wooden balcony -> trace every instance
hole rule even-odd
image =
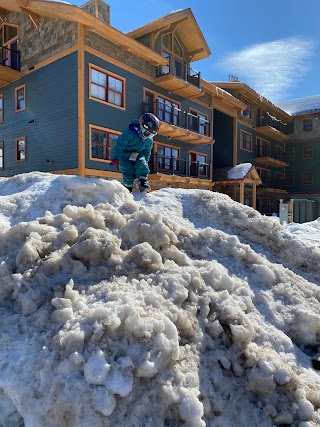
[[[195,71],[186,64],[183,63],[170,55],[168,55],[168,66],[160,66],[158,69],[158,76],[156,79],[156,84],[169,91],[177,94],[183,97],[188,98],[199,96],[203,93],[200,87],[200,72]]]
[[[285,125],[278,120],[269,116],[265,116],[261,115],[257,117],[256,127],[258,132],[275,140],[281,142],[285,141],[287,138],[285,132]]]
[[[16,80],[21,77],[20,68],[20,52],[9,49],[5,47],[1,46],[0,49],[0,86],[3,86]]]
[[[285,167],[289,165],[285,160],[285,151],[278,148],[274,147],[273,148],[271,143],[267,143],[261,142],[263,143],[257,143],[256,150],[254,154],[254,158],[255,162],[262,164],[266,166],[277,167]]]
[[[211,136],[211,122],[199,116],[196,116],[186,111],[182,111],[174,106],[171,106],[158,99],[155,102],[144,105],[144,111],[150,112],[156,115],[160,119],[161,123],[159,133],[159,135],[165,136],[172,139],[177,139],[194,145],[205,144],[213,144],[214,140]]]
[[[173,157],[171,156],[160,155],[155,153],[150,159],[150,172],[149,179],[150,181],[159,182],[189,186],[197,188],[208,187],[212,187],[212,182],[210,179],[210,164]]]

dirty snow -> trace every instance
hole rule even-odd
[[[313,241],[309,242],[302,232],[292,234],[293,229],[231,200],[227,195],[202,190],[163,189],[149,194],[130,194],[119,182],[34,172],[9,178],[0,178],[0,426],[7,427],[205,427],[268,427],[289,425],[299,427],[320,426],[320,377],[310,361],[319,357],[320,327],[319,249],[320,231],[314,226]]]

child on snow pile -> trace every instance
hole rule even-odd
[[[148,182],[148,177],[150,170],[148,164],[151,154],[153,143],[153,137],[158,133],[160,125],[159,119],[154,115],[150,113],[144,113],[139,120],[135,120],[130,123],[128,128],[118,137],[115,143],[113,151],[113,158],[110,162],[115,165],[117,170],[121,170],[123,177],[123,184],[131,193],[132,191],[134,182],[137,177],[139,180],[139,188],[140,192],[149,192],[151,188]]]

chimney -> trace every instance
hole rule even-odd
[[[96,17],[100,20],[110,25],[110,6],[102,0],[91,0],[86,3],[80,7],[87,12]]]

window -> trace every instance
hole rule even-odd
[[[167,51],[174,54],[174,55],[179,57],[182,58],[183,54],[182,48],[176,36],[171,33],[166,33],[168,34],[163,35],[161,41],[162,39],[162,47]]]
[[[21,137],[16,139],[16,160],[17,162],[21,162],[26,161],[26,139],[25,137]]]
[[[256,167],[258,168],[256,168],[262,182],[262,185],[265,186],[270,186],[270,170],[262,168]]]
[[[308,119],[303,121],[303,130],[304,132],[308,132],[312,131],[313,127],[312,124],[312,120],[310,119]]]
[[[207,163],[207,155],[205,154],[190,151],[189,154],[189,172],[190,176],[199,177],[207,177],[208,179],[209,173],[209,166]]]
[[[125,107],[125,79],[120,77],[94,66],[90,65],[90,99],[98,100],[112,105],[124,109]]]
[[[252,151],[252,135],[243,131],[240,131],[240,148],[245,150],[248,151]]]
[[[285,177],[285,182],[286,186],[289,186],[294,185],[294,175],[289,173],[287,173]]]
[[[194,110],[190,110],[190,112],[188,116],[189,124],[188,129],[189,129],[203,135],[209,136],[209,125],[208,116],[200,112]]]
[[[3,170],[4,168],[4,143],[2,142],[0,142],[0,170]]]
[[[289,148],[288,146],[285,150],[286,160],[294,160],[294,148]]]
[[[146,91],[145,94],[145,108],[146,112],[154,113],[160,120],[173,125],[179,126],[180,120],[180,114],[181,112],[179,104],[167,98],[162,97],[157,94],[152,92]]]
[[[241,98],[241,101],[247,105],[247,106],[246,110],[242,110],[241,114],[246,117],[250,119],[252,119],[252,104],[250,102],[243,98]]]
[[[256,143],[257,141],[257,156],[260,157],[269,157],[271,153],[271,145],[269,141],[264,140],[260,138],[257,138]]]
[[[25,109],[25,85],[24,85],[15,89],[15,102],[16,108],[15,106],[16,111],[20,111]]]
[[[285,174],[281,172],[275,172],[275,188],[283,188],[285,185]]]
[[[158,145],[157,149],[158,159],[158,167],[159,171],[169,171],[172,173],[179,172],[179,149],[177,148],[172,147],[163,145]]]
[[[114,145],[115,141],[119,135],[119,134],[103,128],[97,127],[90,125],[90,159],[97,160],[112,160],[112,152]]]
[[[304,146],[303,149],[303,158],[306,159],[312,159],[313,155],[313,147],[311,146]]]
[[[3,122],[4,120],[4,106],[3,95],[0,95],[0,122]]]
[[[310,171],[309,173],[304,173],[302,176],[302,183],[306,185],[314,184],[313,183],[313,175]]]

